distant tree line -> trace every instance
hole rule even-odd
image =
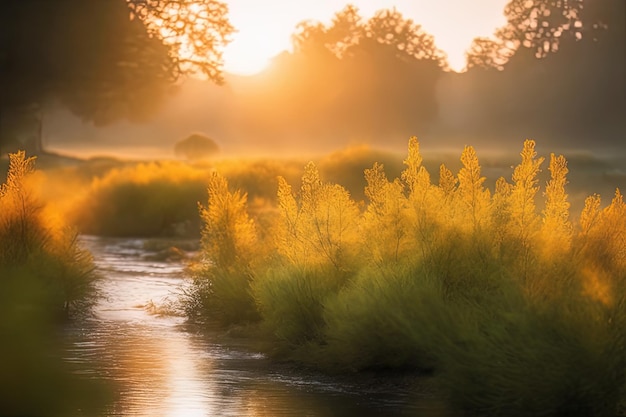
[[[449,71],[446,56],[422,27],[396,10],[381,10],[367,20],[351,4],[336,13],[330,24],[308,21],[299,24],[292,38],[293,50],[275,57],[269,70],[252,78],[240,89],[234,106],[219,106],[212,120],[222,139],[237,136],[307,142],[336,146],[338,141],[355,140],[376,143],[401,142],[410,135],[428,135],[445,140],[452,136],[520,139],[528,137],[574,143],[587,138],[623,138],[626,134],[626,80],[626,19],[625,0],[510,0],[504,11],[508,22],[490,38],[476,38],[467,54],[467,71],[460,74]],[[116,0],[92,2],[77,0],[6,0],[0,18],[0,152],[26,125],[31,128],[30,150],[41,150],[41,110],[51,103],[63,105],[84,120],[102,125],[121,119],[148,121],[184,75],[202,71],[210,80],[221,83],[221,51],[234,29],[228,22],[226,5],[216,0]],[[449,124],[449,117],[464,118],[463,123]],[[441,98],[443,85],[453,94]],[[223,116],[236,112],[236,118]]]
[[[478,136],[551,137],[563,143],[593,136],[625,137],[626,129],[623,117],[626,112],[625,92],[626,4],[623,0],[511,0],[504,9],[508,24],[496,30],[492,38],[476,38],[467,54],[467,71],[459,74],[449,71],[445,53],[438,49],[434,38],[423,30],[420,25],[404,17],[395,9],[378,11],[370,20],[362,19],[357,8],[349,5],[337,13],[329,24],[307,21],[298,25],[293,36],[293,52],[286,52],[274,59],[272,69],[243,95],[241,107],[249,124],[247,132],[260,136],[287,136],[297,140],[331,141],[350,138],[383,143],[389,140],[402,140],[413,134],[422,136],[436,130],[435,136],[445,139],[450,135]],[[471,111],[470,120],[457,126],[447,126],[441,118],[441,99],[437,92],[438,84],[453,84],[455,92],[449,101],[462,97],[466,107],[456,107],[456,112]]]
[[[266,132],[268,136],[296,130],[321,140],[331,137],[346,137],[370,138],[385,134],[407,137],[412,132],[425,130],[437,114],[435,102],[435,85],[447,66],[445,53],[436,47],[434,38],[420,26],[394,9],[380,11],[368,20],[363,19],[356,7],[349,5],[336,14],[330,24],[308,21],[299,24],[292,38],[293,52],[285,52],[274,59],[270,77],[247,95],[246,113],[250,116],[255,132]]]

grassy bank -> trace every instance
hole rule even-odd
[[[74,415],[78,409],[87,414],[103,403],[105,389],[96,380],[82,380],[71,373],[64,361],[59,334],[60,326],[71,314],[84,312],[93,298],[93,265],[90,255],[76,244],[76,234],[67,228],[36,193],[37,176],[34,172],[34,158],[25,158],[24,152],[10,155],[10,164],[6,180],[0,187],[0,334],[2,342],[0,349],[0,415],[48,415],[53,416]]]
[[[586,199],[580,215],[572,217],[567,189],[568,162],[561,156],[550,155],[547,172],[540,174],[545,161],[536,155],[534,141],[526,141],[517,164],[505,178],[486,180],[474,148],[465,147],[455,173],[442,164],[435,175],[425,165],[416,139],[411,139],[402,172],[390,181],[383,166],[375,163],[365,171],[364,203],[354,198],[346,188],[323,179],[316,164],[307,164],[296,192],[285,178],[279,178],[275,209],[258,218],[249,212],[246,194],[229,187],[225,177],[213,172],[209,184],[209,198],[202,208],[204,261],[195,267],[194,288],[186,297],[189,312],[226,325],[255,321],[265,330],[270,354],[324,369],[351,371],[389,369],[431,372],[452,408],[480,415],[570,415],[615,416],[625,379],[626,303],[626,207],[618,189],[609,204],[595,194]]]

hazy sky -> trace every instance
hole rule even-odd
[[[306,20],[317,20],[326,24],[330,23],[332,16],[349,3],[356,5],[365,19],[371,17],[375,11],[394,7],[406,17],[412,19],[435,37],[438,47],[447,52],[449,61],[453,69],[462,69],[464,62],[464,52],[469,46],[473,38],[480,36],[491,36],[495,28],[505,24],[503,9],[508,0],[355,0],[351,1],[323,0],[223,0],[229,5],[231,21],[238,31],[233,37],[233,41],[228,47],[224,56],[226,71],[242,74],[256,73],[263,68],[268,59],[286,49],[290,49],[290,37],[297,23]]]

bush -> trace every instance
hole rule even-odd
[[[189,160],[196,160],[211,157],[219,152],[219,146],[210,138],[202,134],[195,133],[177,142],[174,147],[174,151],[177,156],[181,156]]]
[[[447,323],[436,315],[441,312],[432,309],[442,304],[436,282],[423,271],[402,264],[390,264],[380,267],[363,268],[353,282],[333,297],[329,297],[324,306],[323,316],[326,327],[323,332],[326,343],[325,352],[325,359],[321,364],[329,369],[340,369],[352,371],[358,371],[366,369],[385,369],[423,371],[430,371],[434,366],[436,342],[433,338],[433,326],[446,326]]]
[[[86,298],[91,293],[94,267],[90,255],[76,244],[76,234],[65,227],[52,221],[43,203],[35,195],[28,181],[33,170],[34,158],[26,159],[23,152],[10,155],[10,166],[6,181],[0,189],[0,268],[2,280],[1,284],[12,286],[13,276],[27,275],[33,277],[33,285],[46,289],[45,304],[50,304],[51,309],[60,311],[67,310],[70,305]]]
[[[97,380],[81,378],[71,373],[63,359],[64,352],[58,339],[59,321],[66,318],[69,312],[83,313],[93,299],[94,266],[90,255],[76,244],[76,234],[54,221],[47,208],[33,191],[32,178],[34,158],[25,158],[23,151],[10,155],[10,165],[6,182],[0,186],[0,340],[0,402],[3,414],[12,415],[70,415],[79,410],[92,414],[109,399],[106,387]]]
[[[258,253],[256,249],[257,239],[255,224],[249,217],[246,208],[248,196],[238,191],[230,192],[226,179],[214,172],[209,179],[208,190],[208,205],[200,207],[200,214],[204,223],[202,234],[202,250],[203,258],[200,263],[191,269],[193,277],[193,286],[186,298],[186,309],[195,314],[208,317],[225,325],[257,320],[258,316],[252,296],[249,291],[252,274],[252,261]]]
[[[231,304],[252,311],[251,292],[265,328],[271,336],[273,354],[328,369],[360,370],[385,368],[417,371],[434,370],[437,383],[454,409],[479,415],[514,415],[596,416],[615,415],[626,380],[626,206],[618,189],[610,205],[602,209],[599,196],[588,197],[578,222],[570,220],[570,205],[566,191],[568,169],[565,157],[551,155],[542,211],[538,211],[539,174],[543,159],[536,156],[534,140],[525,141],[510,182],[500,177],[492,191],[485,188],[478,157],[471,146],[461,153],[461,167],[457,175],[441,164],[436,185],[422,163],[418,140],[412,137],[401,177],[389,181],[379,163],[365,171],[367,206],[359,206],[342,186],[322,182],[315,164],[306,165],[299,191],[295,193],[285,179],[278,178],[277,211],[265,233],[255,234],[269,237],[256,248],[242,194],[230,194],[226,188],[210,197],[208,209],[203,209],[205,253],[213,269],[201,288],[216,300],[218,292],[237,295]],[[245,274],[229,275],[234,267],[245,266]],[[218,291],[220,279],[229,284]]]
[[[83,197],[76,201],[70,211],[69,216],[82,233],[109,236],[120,236],[124,237],[137,236],[149,237],[154,236],[168,236],[195,237],[199,235],[200,227],[200,219],[197,209],[197,203],[205,197],[208,172],[195,169],[184,164],[172,163],[148,163],[109,171],[104,177],[95,179]]]
[[[457,305],[451,306],[456,317],[465,319],[461,343],[451,343],[455,338],[440,338],[438,356],[441,369],[438,379],[452,406],[460,410],[471,410],[478,415],[493,416],[521,416],[536,415],[559,416],[612,416],[616,414],[620,391],[624,385],[623,370],[623,354],[616,354],[619,340],[614,331],[603,319],[602,308],[587,299],[570,293],[570,302],[577,300],[568,308],[562,304],[549,308],[530,304],[521,296],[509,298],[506,304],[502,298],[488,305]]]

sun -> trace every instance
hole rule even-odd
[[[247,76],[256,74],[263,71],[269,65],[271,58],[276,52],[271,48],[266,46],[255,46],[253,42],[234,42],[226,48],[223,55],[225,72],[234,74]]]
[[[301,18],[294,16],[289,18],[278,12],[272,15],[271,11],[280,7],[270,8],[263,2],[252,0],[244,0],[239,2],[229,1],[229,16],[236,31],[232,36],[232,42],[226,46],[223,55],[225,72],[241,75],[253,75],[262,71],[270,64],[272,58],[283,51],[291,49],[291,36],[296,24]]]

